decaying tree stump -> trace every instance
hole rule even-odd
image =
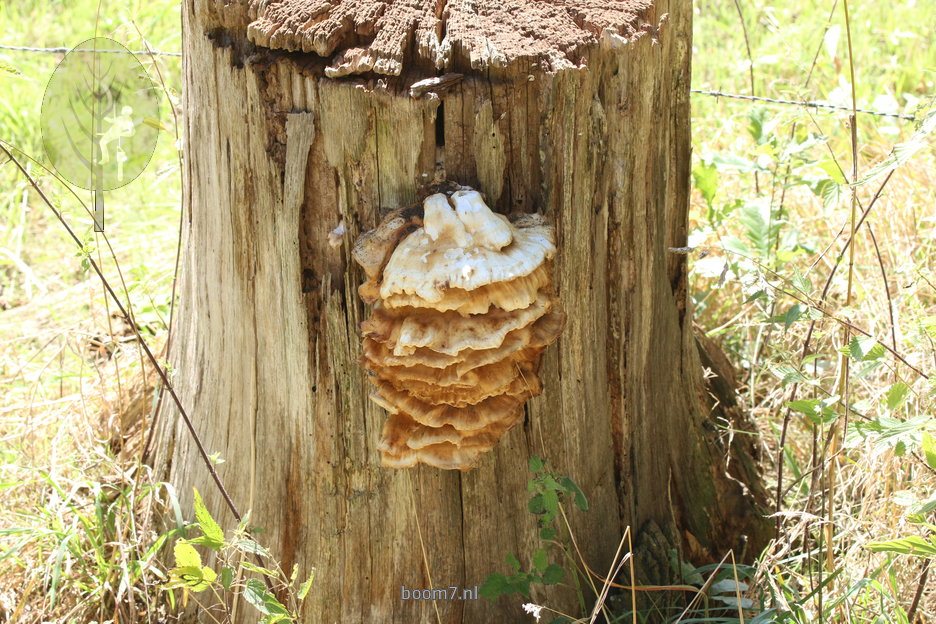
[[[319,571],[304,614],[307,622],[423,622],[472,622],[519,621],[520,601],[402,601],[400,589],[480,585],[513,551],[526,563],[538,542],[536,520],[527,510],[528,458],[534,453],[577,482],[591,501],[590,511],[570,514],[571,526],[592,569],[605,571],[626,526],[645,544],[636,561],[649,579],[666,575],[666,548],[680,547],[683,557],[701,561],[763,542],[763,526],[752,495],[725,468],[731,451],[722,430],[712,426],[687,302],[685,258],[667,250],[685,245],[689,186],[690,4],[688,0],[531,1],[326,0],[185,0],[185,255],[177,329],[173,341],[174,382],[208,448],[227,459],[218,472],[286,571],[296,563]],[[526,416],[475,469],[464,473],[422,467],[406,470],[381,469],[376,448],[386,413],[366,399],[370,388],[359,365],[359,326],[366,312],[355,291],[365,276],[351,258],[352,242],[390,210],[417,202],[442,179],[472,186],[500,213],[539,212],[557,227],[556,287],[568,318],[561,339],[546,350],[541,371],[545,392],[528,404]],[[166,401],[155,459],[184,493],[197,486],[216,515],[232,524],[186,433]],[[556,586],[533,598],[558,610],[577,610],[572,590]]]

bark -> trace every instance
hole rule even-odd
[[[538,546],[536,518],[527,512],[528,458],[534,453],[576,481],[589,498],[591,510],[569,515],[577,542],[592,569],[605,572],[626,526],[638,534],[637,564],[652,581],[668,575],[666,549],[676,547],[699,563],[764,540],[756,475],[738,473],[730,441],[711,422],[687,301],[685,257],[667,250],[685,245],[688,206],[690,3],[686,0],[605,3],[527,2],[232,2],[185,0],[185,256],[172,358],[175,384],[209,450],[227,459],[218,468],[228,488],[287,571],[295,564],[320,571],[303,613],[308,622],[409,622],[435,620],[437,607],[442,622],[521,621],[520,601],[402,602],[399,589],[480,585],[513,552],[525,563]],[[376,446],[386,414],[367,400],[368,384],[357,364],[364,307],[355,293],[364,276],[350,256],[353,240],[390,210],[419,200],[431,183],[445,179],[474,186],[501,212],[541,212],[557,226],[556,283],[569,319],[559,342],[547,349],[541,371],[546,391],[527,405],[527,415],[474,470],[463,474],[427,468],[399,471],[379,468]],[[156,461],[187,496],[195,485],[227,527],[233,524],[168,401],[161,416]],[[534,601],[567,612],[578,610],[572,590],[556,587],[534,595]],[[437,93],[411,97],[410,84],[451,72]],[[340,247],[329,247],[327,234],[343,220],[347,233]]]

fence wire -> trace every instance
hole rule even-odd
[[[798,106],[819,109],[827,109],[851,112],[851,107],[824,102],[808,101],[802,101],[738,94],[712,90],[696,89],[690,89],[691,93],[705,95],[720,98],[726,98],[761,102],[773,104]],[[35,53],[66,53],[71,52],[73,48],[59,47],[52,48],[0,45],[0,50],[6,50]],[[856,112],[868,115],[901,119],[911,121],[916,121],[916,117],[912,115],[858,108]],[[132,51],[133,54],[147,56],[151,55],[160,56],[181,57],[183,53],[154,50]],[[122,50],[98,50],[105,53],[120,53]],[[91,50],[78,50],[85,53]]]

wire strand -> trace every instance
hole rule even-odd
[[[0,45],[0,49],[15,51],[41,53],[66,53],[74,51],[81,52],[120,53],[125,53],[125,50],[109,49],[92,50],[90,49],[78,49],[63,47],[47,48],[37,47]],[[183,53],[177,52],[171,52],[152,50],[153,51],[144,50],[139,51],[132,51],[133,54],[146,56],[151,55],[181,57]]]
[[[822,102],[810,101],[801,101],[740,94],[713,90],[691,89],[691,93],[710,96],[761,102],[784,105],[802,106],[810,108],[838,110],[852,112],[852,107]],[[68,53],[74,49],[63,47],[47,48],[37,47],[0,45],[0,50],[6,50],[37,53]],[[876,116],[896,118],[911,121],[916,121],[916,117],[912,115],[864,109],[856,109],[856,112]],[[132,51],[136,55],[147,55],[181,57],[183,53],[154,50]],[[121,53],[123,50],[97,50],[104,53]],[[87,52],[92,50],[76,50],[80,52]]]

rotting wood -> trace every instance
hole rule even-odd
[[[432,603],[400,600],[400,587],[478,586],[513,551],[524,563],[539,544],[535,519],[526,511],[527,460],[535,453],[575,480],[589,497],[591,510],[570,515],[573,531],[592,569],[606,570],[625,527],[633,527],[642,546],[635,561],[647,576],[666,573],[666,548],[684,546],[696,560],[718,559],[727,548],[756,550],[764,535],[755,503],[762,490],[727,474],[725,457],[746,449],[711,423],[687,301],[685,258],[666,249],[685,246],[688,200],[690,3],[686,0],[581,4],[618,11],[579,9],[567,2],[412,2],[419,16],[403,52],[382,29],[404,4],[390,1],[371,21],[359,11],[375,2],[323,2],[329,19],[315,21],[296,3],[190,0],[183,2],[186,64],[185,257],[173,361],[176,387],[194,417],[207,447],[228,460],[217,469],[286,571],[295,564],[320,571],[304,612],[304,622],[435,621]],[[545,352],[542,370],[545,393],[529,403],[526,416],[475,469],[462,475],[422,467],[405,471],[380,469],[377,446],[385,413],[367,401],[368,385],[359,366],[359,324],[367,315],[355,292],[366,276],[351,258],[353,241],[393,209],[413,204],[442,178],[473,186],[501,213],[539,212],[557,227],[556,286],[569,318],[563,336]],[[157,458],[190,506],[191,486],[199,487],[212,511],[230,526],[187,437],[165,413]],[[438,602],[442,622],[521,621],[520,600]],[[365,74],[332,79],[324,74],[344,49],[366,47],[386,63]],[[463,74],[461,81],[436,96],[411,98],[408,86],[442,72]],[[572,591],[556,586],[534,592],[533,601],[570,612],[578,608]],[[288,9],[295,25],[263,30],[263,22]],[[337,249],[328,244],[329,234],[343,221],[346,232]],[[318,41],[312,28],[329,20],[339,26]],[[398,76],[374,74],[395,59],[401,62]],[[313,50],[317,40],[330,57],[262,46]]]

